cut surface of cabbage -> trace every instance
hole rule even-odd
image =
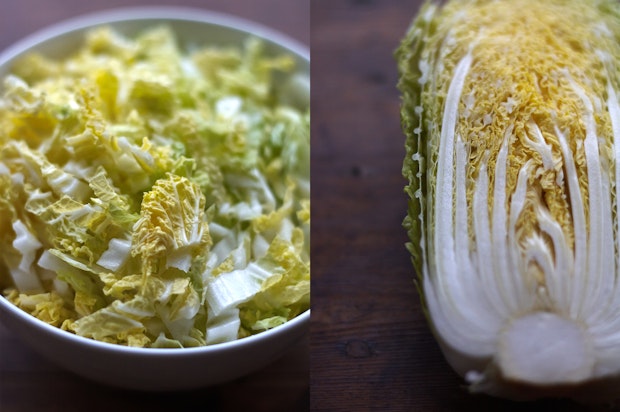
[[[620,5],[614,0],[467,0],[424,3],[396,52],[402,98],[401,120],[407,139],[403,174],[407,179],[408,213],[404,223],[411,241],[408,245],[418,277],[423,304],[434,332],[450,365],[468,381],[471,390],[514,398],[594,394],[600,387],[620,388],[620,118]]]

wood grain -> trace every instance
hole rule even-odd
[[[170,5],[211,10],[223,13],[227,13],[259,23],[284,33],[305,44],[309,45],[310,33],[310,0],[262,0],[258,1],[238,0],[86,0],[0,0],[0,50],[39,29],[62,20],[84,14],[114,8],[122,7]]]
[[[238,411],[247,410],[267,412],[276,411],[281,412],[309,410],[308,367],[308,339],[304,340],[271,365],[253,374],[223,385],[188,391],[158,392],[141,392],[105,386],[88,381],[63,369],[35,353],[27,347],[0,323],[0,412],[16,412],[113,411],[183,411],[195,409],[221,411]]]

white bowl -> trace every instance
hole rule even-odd
[[[261,333],[235,341],[197,348],[170,349],[134,348],[100,342],[78,336],[47,324],[21,310],[0,296],[0,321],[27,344],[42,355],[60,366],[89,379],[113,386],[143,390],[174,390],[195,388],[227,382],[256,371],[274,361],[305,336],[309,326],[310,310],[282,325]],[[209,11],[171,7],[144,7],[109,11],[71,19],[42,30],[22,40],[0,53],[0,78],[9,72],[12,61],[28,52],[37,51],[52,57],[63,57],[80,46],[84,32],[98,25],[106,24],[127,35],[132,35],[156,23],[165,23],[173,29],[182,47],[204,44],[206,38],[212,45],[240,45],[249,33],[264,39],[267,53],[289,52],[296,57],[299,70],[295,76],[283,80],[280,92],[300,105],[309,106],[309,49],[285,36],[262,26],[242,19]]]

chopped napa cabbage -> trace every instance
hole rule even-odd
[[[205,261],[204,257],[211,245],[211,239],[208,230],[208,225],[204,216],[205,198],[199,187],[186,178],[170,174],[164,179],[158,180],[149,192],[144,194],[141,206],[140,218],[133,228],[132,256],[139,256],[143,263],[145,276],[149,276],[163,268],[175,267],[185,272],[189,271],[191,265],[200,260]],[[198,267],[199,275],[205,268]]]
[[[7,299],[39,319],[75,334],[106,342],[139,347],[193,347],[233,340],[277,326],[309,308],[309,211],[309,100],[292,104],[281,95],[283,79],[299,77],[292,55],[267,55],[263,42],[250,36],[239,48],[206,46],[184,51],[169,28],[157,25],[130,39],[105,26],[86,33],[84,46],[63,60],[29,53],[16,62],[0,87],[0,288]]]
[[[230,306],[217,315],[213,314],[213,312],[209,312],[209,318],[210,320],[207,325],[206,343],[211,344],[229,341],[235,339],[239,332],[240,326],[241,325],[238,308],[234,306]]]

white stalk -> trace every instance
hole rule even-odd
[[[479,306],[467,304],[484,298],[484,281],[472,282],[472,274],[468,269],[473,267],[462,250],[455,250],[456,245],[461,246],[464,240],[467,215],[461,212],[453,216],[454,193],[456,190],[456,203],[462,203],[464,194],[461,186],[465,180],[465,146],[459,143],[455,128],[457,120],[460,100],[466,77],[472,62],[471,54],[467,54],[458,64],[447,94],[439,146],[434,214],[436,229],[434,240],[434,256],[429,257],[434,260],[437,273],[442,273],[441,277],[432,277],[426,271],[424,285],[427,304],[432,317],[436,319],[435,326],[449,347],[456,348],[473,356],[487,356],[493,351],[495,334],[493,326],[489,331],[489,325],[498,324],[495,312],[482,301]],[[464,267],[457,265],[457,255],[463,255],[459,258]],[[454,169],[455,151],[458,168]],[[495,305],[500,308],[498,300]],[[457,181],[459,186],[455,187]]]
[[[569,297],[566,308],[557,308],[561,310],[566,310],[571,318],[577,318],[579,309],[577,303],[583,287],[585,283],[584,277],[586,276],[586,258],[584,253],[587,249],[587,244],[585,214],[579,183],[572,152],[568,145],[565,135],[555,126],[555,132],[559,142],[564,162],[564,168],[566,181],[568,185],[570,204],[572,212],[575,242],[574,240],[574,271],[572,280],[567,282]]]

